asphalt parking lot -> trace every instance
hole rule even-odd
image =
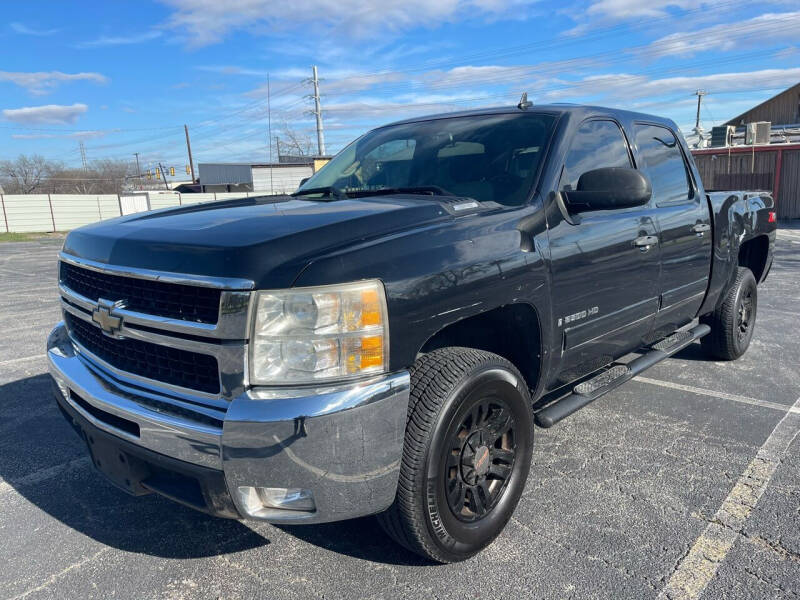
[[[706,362],[695,344],[550,430],[538,430],[530,479],[518,510],[499,540],[475,559],[458,565],[432,566],[391,543],[372,518],[322,526],[286,527],[214,519],[155,496],[133,499],[118,491],[94,472],[80,440],[61,417],[52,399],[44,354],[45,337],[59,317],[55,280],[57,240],[0,244],[0,583],[1,598],[309,598],[378,598],[402,596],[432,598],[682,598],[800,598],[800,339],[800,229],[780,231],[775,265],[760,292],[756,332],[748,354],[735,363]]]

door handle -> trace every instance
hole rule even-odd
[[[703,223],[698,223],[691,228],[692,232],[697,233],[698,237],[702,237],[706,231],[710,231],[711,228],[709,224]]]
[[[633,244],[635,247],[639,247],[642,252],[645,252],[649,250],[651,246],[658,244],[658,236],[647,235],[649,236],[641,236],[633,240]]]

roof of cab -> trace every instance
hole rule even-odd
[[[567,104],[543,104],[541,105],[532,105],[524,110],[516,106],[489,107],[415,117],[394,122],[387,124],[381,127],[403,124],[449,118],[516,113],[543,113],[559,115],[568,114],[576,114],[579,119],[596,115],[615,116],[621,120],[638,120],[663,124],[676,129],[676,124],[670,119],[649,114],[613,108],[589,105]]]

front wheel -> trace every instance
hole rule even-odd
[[[727,291],[722,303],[712,313],[701,318],[701,322],[711,325],[711,332],[701,340],[702,347],[709,356],[719,360],[735,360],[744,354],[748,347],[752,338],[757,314],[757,285],[754,275],[748,268],[738,267],[736,278]]]
[[[510,518],[521,496],[530,468],[533,440],[533,420],[530,397],[525,381],[514,366],[500,356],[471,348],[441,348],[421,357],[411,371],[411,395],[399,484],[395,501],[388,511],[378,516],[380,523],[390,536],[407,548],[434,561],[446,563],[467,559],[489,545],[500,533]]]

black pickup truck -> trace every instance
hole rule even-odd
[[[767,192],[705,192],[687,147],[672,120],[595,106],[512,106],[412,119],[375,129],[349,145],[291,196],[249,198],[142,213],[83,227],[68,234],[60,255],[59,284],[64,317],[48,338],[48,354],[58,406],[86,442],[95,466],[114,484],[135,496],[154,492],[213,515],[294,524],[323,522],[376,514],[389,535],[408,548],[441,563],[466,559],[490,544],[509,520],[529,476],[535,424],[548,427],[698,339],[713,360],[734,360],[747,350],[756,320],[757,288],[771,269],[776,226],[773,200]]]

